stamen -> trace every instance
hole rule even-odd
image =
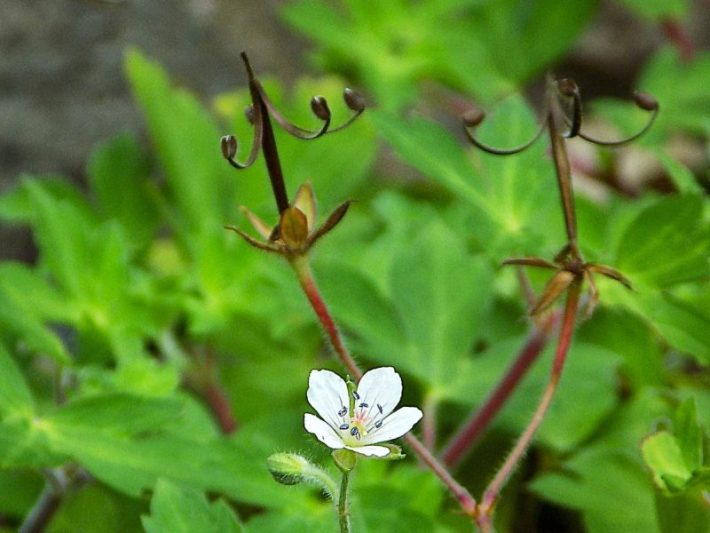
[[[358,440],[360,440],[361,437],[359,429],[357,427],[353,427],[350,432],[352,436],[353,436]]]
[[[380,414],[383,414],[383,409],[382,405],[378,403],[377,406],[378,410]]]

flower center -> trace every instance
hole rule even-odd
[[[365,402],[359,402],[350,414],[346,407],[342,407],[338,414],[341,418],[341,423],[339,428],[343,442],[348,446],[360,446],[364,444],[359,441],[369,434],[380,429],[383,423],[383,407],[379,404],[372,406]]]

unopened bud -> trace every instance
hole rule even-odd
[[[267,458],[267,465],[270,472],[274,479],[278,482],[287,485],[293,485],[298,484],[303,481],[303,476],[311,467],[310,463],[303,457],[299,455],[291,453],[276,453]]]
[[[344,100],[348,108],[356,112],[360,112],[364,110],[366,106],[365,98],[358,92],[350,88],[346,88],[344,91]]]
[[[236,138],[232,135],[226,135],[221,138],[220,142],[222,154],[225,159],[232,159],[235,157],[237,150],[237,142]]]
[[[575,81],[569,78],[564,78],[557,81],[557,85],[559,93],[564,96],[571,97],[575,95],[578,91],[578,87]]]
[[[311,108],[314,114],[320,119],[324,121],[329,120],[331,116],[331,113],[326,100],[323,96],[315,96],[310,100]]]
[[[481,109],[475,108],[470,108],[462,114],[461,118],[464,123],[467,127],[472,128],[478,126],[485,118],[485,113]]]
[[[253,105],[250,105],[245,108],[244,113],[245,116],[247,120],[250,124],[254,124],[254,110]]]
[[[658,107],[658,103],[656,99],[648,93],[640,92],[634,92],[633,98],[637,106],[642,109],[648,111],[655,111]]]

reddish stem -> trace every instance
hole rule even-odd
[[[678,21],[670,18],[665,18],[661,23],[662,30],[666,38],[675,46],[684,62],[689,62],[693,59],[695,52],[695,48],[686,31]]]
[[[433,395],[428,395],[424,400],[423,406],[422,435],[423,442],[429,450],[434,451],[436,446],[436,422],[437,400]]]
[[[578,278],[573,281],[568,290],[566,303],[557,347],[549,381],[538,405],[528,425],[518,440],[502,466],[486,489],[478,509],[477,522],[483,532],[492,531],[492,517],[494,506],[501,491],[525,453],[538,429],[544,419],[558,385],[561,374],[570,346],[574,330],[576,319],[582,280]]]
[[[204,398],[220,428],[223,434],[228,435],[236,431],[237,427],[236,419],[233,414],[229,400],[227,396],[218,383],[212,380],[203,385],[202,393]]]
[[[339,331],[319,291],[311,272],[307,256],[302,256],[290,261],[297,274],[299,282],[312,306],[332,345],[344,365],[354,378],[359,379],[363,374],[345,346]],[[465,514],[472,517],[476,514],[476,501],[466,488],[459,483],[453,478],[444,465],[440,463],[427,447],[410,432],[404,438],[410,447],[423,463],[429,467],[440,479],[457,500]]]
[[[357,380],[361,378],[363,374],[345,346],[341,336],[337,328],[325,302],[322,297],[313,277],[307,258],[304,255],[293,260],[292,264],[297,274],[299,282],[316,314],[329,339],[330,343],[351,376]]]
[[[495,389],[491,393],[481,408],[474,412],[449,442],[442,453],[442,459],[445,465],[451,468],[457,466],[466,454],[481,436],[491,421],[505,404],[516,389],[518,384],[542,352],[548,340],[550,333],[559,320],[559,312],[549,314],[528,339],[517,357]]]

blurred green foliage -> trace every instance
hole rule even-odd
[[[251,133],[240,112],[249,100],[245,89],[218,97],[209,111],[190,92],[175,88],[162,68],[134,49],[126,55],[126,75],[147,124],[152,146],[147,153],[129,132],[99,145],[89,159],[87,195],[56,176],[28,176],[0,198],[0,216],[5,222],[30,226],[40,254],[36,266],[7,262],[0,266],[0,511],[6,525],[21,522],[42,489],[41,471],[72,465],[86,469],[94,482],[67,495],[49,531],[334,531],[338,524],[330,503],[310,487],[282,487],[272,480],[264,461],[275,451],[297,451],[329,466],[326,452],[302,430],[307,375],[312,368],[338,367],[327,355],[315,319],[286,264],[251,249],[222,226],[245,221],[236,206],[243,203],[270,222],[277,220],[262,164],[236,174],[220,157],[217,140],[223,131],[234,131],[246,147]],[[525,307],[512,272],[497,267],[509,255],[553,255],[564,240],[553,171],[542,144],[516,157],[498,158],[479,153],[429,117],[401,113],[423,94],[424,80],[491,102],[517,89],[566,51],[595,11],[596,3],[583,1],[574,10],[558,2],[388,2],[373,8],[370,2],[301,0],[284,6],[285,19],[315,40],[318,64],[353,76],[380,103],[346,131],[307,144],[276,132],[290,193],[309,178],[325,212],[346,198],[358,199],[344,223],[317,247],[315,274],[356,356],[365,366],[394,365],[403,374],[408,404],[436,406],[440,444],[486,396],[526,340]],[[679,193],[662,195],[648,191],[635,200],[612,193],[603,201],[578,197],[579,240],[586,258],[616,266],[634,283],[633,293],[601,279],[602,305],[589,321],[581,323],[557,397],[539,435],[534,462],[503,496],[563,507],[590,532],[699,532],[710,528],[702,494],[708,492],[707,430],[710,426],[709,207],[702,189],[687,168],[666,153],[664,142],[679,131],[708,137],[710,118],[706,87],[708,55],[682,65],[672,50],[662,49],[644,69],[639,86],[660,98],[662,114],[641,146],[660,157]],[[394,464],[362,461],[353,482],[353,520],[356,531],[462,531],[469,527],[435,477],[410,460]],[[483,441],[455,473],[466,485],[480,488],[526,422],[548,376],[549,349],[522,383]],[[489,143],[512,147],[534,132],[533,111],[518,97],[501,101],[478,132]],[[321,93],[336,103],[345,81],[331,77],[301,80],[287,91],[275,80],[264,81],[273,102],[297,123],[309,125],[308,97]],[[239,425],[235,434],[223,436],[208,406],[213,385],[222,387]],[[383,146],[416,173],[403,180],[390,176],[391,166],[374,164]],[[614,114],[620,103],[606,101],[591,108],[624,131],[637,116]],[[502,530],[535,518],[503,503],[498,516]],[[344,108],[331,103],[337,121]]]

